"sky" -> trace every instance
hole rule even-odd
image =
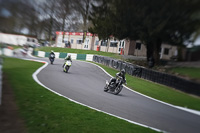
[[[1,8],[0,11],[0,16],[7,17],[11,16],[11,14],[7,9],[3,8]]]
[[[200,45],[200,35],[194,43],[194,45]]]

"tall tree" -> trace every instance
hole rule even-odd
[[[62,20],[62,27],[61,29],[64,33],[66,24],[66,19],[68,19],[68,15],[72,14],[71,13],[71,9],[70,11],[71,7],[71,0],[60,0],[58,1],[59,5],[59,9],[61,10],[58,10],[58,14],[59,18],[57,19],[61,18]],[[63,34],[63,43],[64,41],[64,35],[66,34]]]
[[[81,29],[83,30],[81,31],[88,31],[88,26],[90,25],[88,17],[89,17],[89,13],[91,9],[91,4],[95,1],[93,0],[80,0],[82,1],[78,0],[73,0],[72,3],[73,3],[72,6],[75,12],[79,13],[83,24],[82,25]]]
[[[92,4],[92,8],[93,10],[94,11],[90,12],[90,17],[88,18],[92,21],[93,25],[93,26],[89,28],[89,31],[94,34],[98,34],[98,36],[100,40],[104,40],[107,44],[107,51],[108,51],[110,39],[110,36],[113,35],[113,22],[112,13],[114,13],[110,10],[112,10],[112,6],[108,1],[104,0],[101,1],[103,2],[97,1],[99,2],[98,5]]]
[[[102,34],[100,33],[106,30],[99,27],[105,26],[103,28],[110,29],[111,27],[112,34],[119,39],[127,38],[131,40],[140,40],[146,45],[147,49],[147,60],[151,59],[155,59],[157,64],[159,61],[159,53],[160,47],[162,42],[166,42],[172,44],[178,45],[182,44],[187,40],[191,38],[191,36],[199,26],[200,18],[195,14],[199,13],[200,8],[198,6],[200,1],[196,0],[167,0],[169,1],[163,0],[153,0],[150,2],[147,0],[125,0],[127,1],[119,0],[112,0],[107,2],[110,6],[112,10],[108,10],[102,11],[104,10],[94,10],[91,15],[91,19],[94,26],[91,30],[98,34]],[[103,14],[109,11],[108,16],[104,17],[99,20],[98,14]],[[109,18],[113,18],[100,26],[101,21]]]
[[[41,8],[43,9],[41,15],[44,21],[45,20],[49,20],[44,22],[47,22],[46,25],[47,26],[46,29],[48,35],[48,39],[51,44],[52,36],[53,35],[55,31],[53,29],[55,26],[57,22],[57,18],[56,18],[58,10],[60,10],[58,2],[55,0],[48,0],[48,1],[43,4],[42,4]]]

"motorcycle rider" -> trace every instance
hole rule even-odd
[[[126,75],[125,69],[123,69],[115,75],[117,76],[115,77],[122,77],[123,79],[123,83],[126,83],[125,73]]]
[[[52,65],[53,63],[55,56],[54,51],[52,49],[51,52],[49,55],[49,59],[51,62]],[[52,59],[53,61],[51,61]]]
[[[126,75],[125,69],[122,69],[120,72],[116,73],[116,78],[111,78],[110,83],[109,81],[109,85],[114,82],[115,84],[117,77],[121,77],[123,79],[123,83],[127,84],[126,83],[126,82],[125,73]],[[109,88],[104,88],[105,91],[109,90],[107,89]]]
[[[72,54],[69,54],[64,58],[66,63],[67,59],[68,60],[72,62],[71,55]],[[63,66],[63,68],[65,64],[64,62]]]

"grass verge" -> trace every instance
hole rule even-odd
[[[7,76],[8,80],[11,85],[13,89],[19,110],[20,114],[25,121],[29,133],[48,133],[82,133],[123,133],[150,133],[157,132],[150,129],[142,127],[114,117],[108,115],[77,104],[55,94],[45,89],[39,85],[33,80],[32,75],[39,67],[44,64],[36,62],[31,61],[27,61],[13,58],[4,58],[3,71]]]
[[[159,84],[155,83],[139,78],[131,76],[127,74],[126,76],[127,82],[127,86],[133,90],[141,93],[151,97],[171,104],[189,108],[192,109],[199,110],[200,112],[200,97],[192,96],[185,93],[181,92],[169,87]],[[118,71],[114,69],[103,65],[98,63],[94,63],[100,66],[113,76],[115,76],[115,75]]]
[[[171,68],[170,71],[174,72],[172,73],[177,73],[184,76],[189,76],[190,78],[199,79],[200,81],[200,68],[196,68],[184,67],[174,67],[176,68]]]
[[[13,45],[9,44],[0,44],[0,46],[6,47],[9,46],[13,48],[14,49],[22,48],[22,46]]]

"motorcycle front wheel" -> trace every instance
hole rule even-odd
[[[68,73],[69,67],[70,66],[66,66],[65,68],[65,72]]]
[[[119,86],[115,89],[113,93],[116,95],[120,93],[123,87],[121,84],[120,86]]]
[[[107,92],[108,90],[108,86],[107,85],[104,87],[104,91]]]

